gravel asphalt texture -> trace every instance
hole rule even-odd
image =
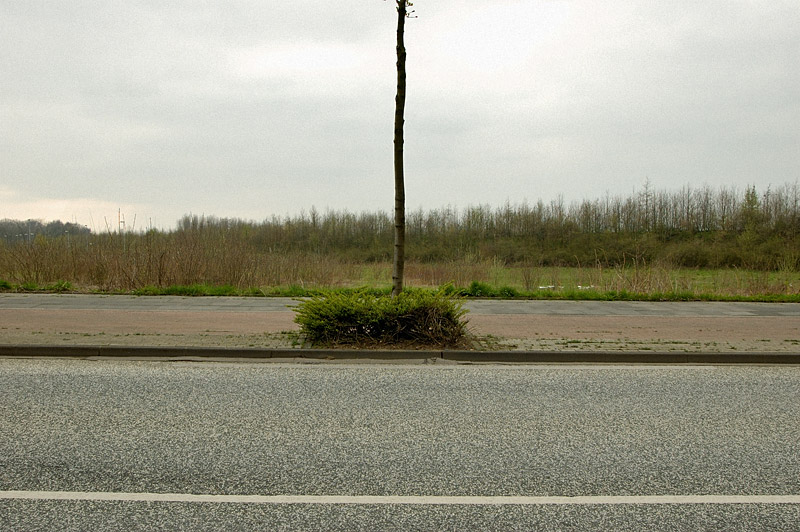
[[[0,490],[42,490],[260,494],[351,495],[601,495],[800,494],[800,367],[498,366],[272,364],[46,360],[3,360],[0,364]],[[280,506],[153,503],[40,502],[0,500],[0,528],[11,530],[168,529],[375,530],[487,529],[498,530],[798,530],[799,505],[744,505],[512,507]]]

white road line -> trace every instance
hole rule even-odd
[[[106,501],[149,502],[229,503],[238,504],[301,504],[324,505],[662,505],[715,504],[723,505],[740,504],[800,504],[800,495],[665,495],[643,496],[580,496],[570,497],[548,496],[377,496],[277,495],[270,496],[254,495],[227,495],[160,493],[90,492],[55,491],[0,491],[0,499]]]

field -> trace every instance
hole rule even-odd
[[[407,212],[406,286],[432,288],[448,285],[451,292],[480,297],[513,297],[607,299],[694,299],[780,301],[800,301],[800,190],[797,183],[766,191],[699,188],[668,192],[646,189],[630,197],[612,197],[564,205],[561,200],[498,207],[478,206],[462,209],[414,210]],[[173,230],[131,229],[94,232],[83,226],[58,222],[0,220],[0,290],[41,290],[152,294],[302,295],[314,290],[366,288],[386,291],[391,283],[392,218],[386,213],[316,212],[281,218],[273,216],[260,222],[185,215]]]
[[[634,263],[612,267],[571,267],[507,265],[495,260],[464,260],[426,263],[412,261],[406,264],[406,284],[411,287],[436,288],[447,286],[456,293],[477,297],[516,297],[546,299],[605,299],[800,301],[800,272],[791,270],[757,271],[732,268],[714,269],[679,268],[667,265]],[[135,278],[115,275],[108,265],[99,265],[89,272],[103,273],[98,277],[71,275],[64,271],[53,272],[52,279],[43,275],[48,268],[39,268],[39,283],[23,279],[19,282],[0,280],[0,290],[30,291],[135,293],[145,295],[247,295],[254,296],[277,295],[300,296],[317,290],[366,288],[387,292],[391,283],[391,262],[359,263],[343,262],[335,258],[295,254],[291,256],[264,257],[261,271],[231,269],[232,277],[216,276],[210,281],[207,277],[181,277],[185,282],[153,284],[135,282]],[[203,265],[185,265],[188,271],[205,271],[210,268]]]

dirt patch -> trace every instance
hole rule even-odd
[[[294,314],[290,312],[218,312],[196,311],[146,311],[96,310],[2,309],[0,313],[0,344],[82,345],[123,345],[287,348],[298,348],[303,345],[297,333],[298,327],[293,321]]]
[[[481,348],[535,350],[543,349],[596,350],[710,351],[800,352],[800,319],[795,317],[671,317],[631,316],[543,316],[511,315],[470,315],[470,328],[476,336],[483,337]]]

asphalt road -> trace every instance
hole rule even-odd
[[[270,364],[133,362],[0,359],[0,529],[7,530],[609,530],[797,530],[800,517],[800,371],[798,367],[495,366]],[[144,495],[164,494],[350,497],[334,504],[323,498],[300,503],[260,502],[147,501]],[[35,500],[41,491],[89,492],[78,500]],[[744,504],[691,502],[694,497],[741,496]],[[489,497],[544,497],[541,503],[503,503]],[[402,496],[434,496],[430,504],[407,504]],[[101,501],[96,493],[129,494],[127,500]],[[386,496],[384,502],[358,503],[357,496]],[[792,503],[763,502],[768,496],[793,496]],[[476,498],[449,505],[444,496]],[[574,497],[564,504],[551,504],[555,497]],[[685,496],[676,503],[666,504],[665,496]],[[603,497],[624,496],[616,503]]]
[[[788,303],[779,304],[763,303],[693,302],[620,302],[586,301],[469,300],[465,305],[473,315],[519,314],[577,316],[652,316],[675,317],[800,317],[800,304]],[[275,297],[201,297],[145,296],[68,294],[0,294],[0,309],[102,310],[157,311],[284,312],[296,303],[296,299]]]

